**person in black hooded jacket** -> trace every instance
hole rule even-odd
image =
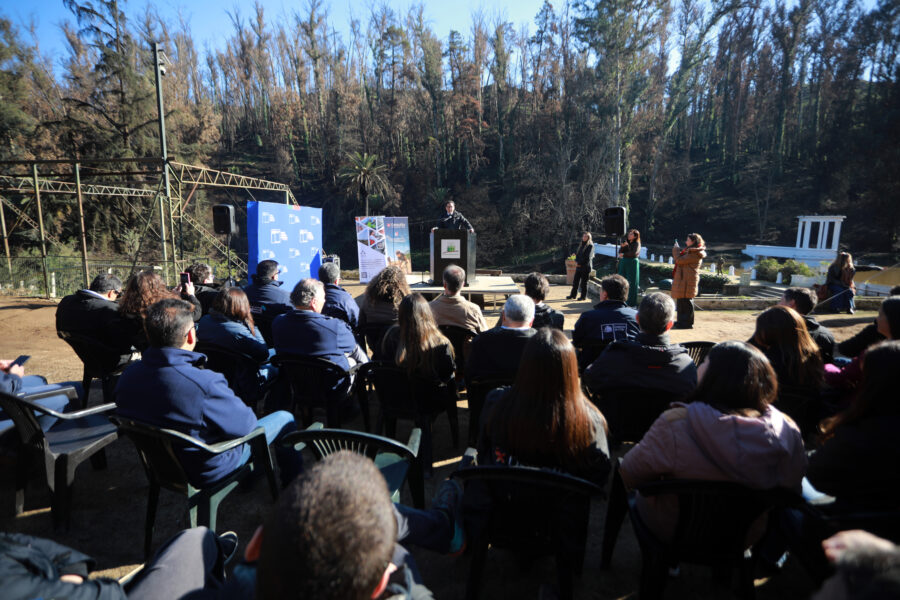
[[[645,295],[638,309],[637,320],[641,330],[634,340],[622,340],[613,342],[603,352],[585,371],[583,378],[591,392],[601,392],[605,389],[633,387],[670,391],[675,399],[685,398],[693,392],[697,385],[697,373],[696,366],[684,347],[671,344],[666,332],[674,326],[675,303],[667,294],[653,293]]]

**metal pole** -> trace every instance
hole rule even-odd
[[[42,215],[42,208],[40,196],[38,176],[37,165],[32,163],[33,171],[33,182],[37,209],[37,213],[41,245],[42,267],[45,285],[45,293],[48,300],[50,297],[50,288],[46,249],[45,233]]]
[[[86,241],[86,231],[84,217],[82,190],[80,179],[80,166],[77,162],[74,166],[76,185],[77,202],[79,218],[81,241],[82,260],[84,289],[88,289],[90,284],[89,281],[89,274],[88,257]]]
[[[0,201],[0,231],[2,234],[8,269],[11,278],[12,278],[11,261],[8,239],[2,201]]]
[[[153,42],[153,53],[155,65],[155,79],[157,99],[159,132],[160,138],[160,151],[163,162],[163,170],[165,201],[162,195],[158,196],[160,215],[160,236],[162,251],[164,279],[169,285],[168,260],[168,254],[166,236],[166,212],[164,206],[167,202],[171,206],[171,194],[166,141],[163,96],[161,81],[162,72],[159,46],[158,42]]]

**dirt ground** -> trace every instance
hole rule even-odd
[[[141,563],[147,482],[135,451],[128,440],[119,440],[108,447],[108,469],[95,472],[87,462],[79,468],[75,484],[71,529],[57,532],[50,527],[49,494],[40,474],[36,474],[26,494],[26,512],[17,518],[13,516],[12,455],[0,447],[0,529],[50,538],[96,557],[101,574],[118,577]],[[25,372],[46,376],[49,381],[81,380],[81,363],[67,345],[57,337],[54,320],[56,301],[0,297],[0,358],[13,358],[24,353],[32,356]],[[576,583],[576,598],[635,598],[640,569],[640,553],[629,524],[622,527],[612,569],[601,571],[598,567],[606,500],[596,499],[592,507],[590,533],[583,575]],[[484,585],[484,598],[536,598],[541,584],[555,580],[553,560],[539,560],[527,566],[502,551],[493,551],[489,556]],[[262,481],[246,492],[233,492],[220,507],[218,531],[235,530],[245,544],[272,504]],[[705,340],[710,341],[747,340],[753,332],[755,315],[752,311],[698,311],[694,330],[672,332],[673,341]],[[463,597],[469,558],[451,558],[424,551],[413,550],[426,583],[439,599]],[[796,598],[810,595],[810,582],[791,560],[777,577],[756,581],[760,598]],[[161,493],[154,540],[156,546],[188,524],[185,501],[173,493]],[[685,568],[679,577],[671,579],[667,593],[670,598],[718,598],[725,592],[712,587],[706,570]],[[445,419],[439,418],[435,425],[435,460],[440,462],[434,478],[426,484],[426,495],[430,497],[436,484],[454,470],[464,449],[452,448]],[[873,312],[858,312],[854,317],[826,315],[818,320],[833,330],[839,342],[874,320]],[[550,305],[566,313],[566,329],[570,331],[581,312],[591,307],[589,303],[563,300],[569,288],[553,285]],[[460,401],[460,428],[464,433],[469,423],[465,400]],[[497,320],[499,309],[485,310],[489,324]],[[90,403],[100,403],[100,392],[95,385]],[[355,295],[362,294],[362,285],[345,285]],[[402,440],[410,432],[401,425],[397,435]],[[362,422],[349,424],[351,428],[362,429]],[[405,489],[402,501],[411,502]]]

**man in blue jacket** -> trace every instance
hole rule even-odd
[[[251,409],[233,393],[222,374],[201,368],[207,357],[193,351],[196,341],[191,304],[178,299],[165,299],[149,306],[145,320],[145,328],[150,346],[142,355],[142,359],[131,366],[121,375],[115,393],[118,414],[157,426],[177,430],[210,444],[244,436],[259,425],[264,427],[267,442],[271,445],[288,432],[296,430],[293,415],[285,411],[277,411],[257,420]],[[250,459],[250,447],[245,444],[217,455],[210,455],[195,448],[178,449],[178,457],[191,483],[197,487],[203,487],[225,477]],[[283,482],[286,486],[303,468],[299,454],[276,445],[275,449]]]
[[[351,295],[340,286],[340,269],[337,264],[331,262],[322,264],[318,271],[318,279],[323,283],[325,292],[325,300],[321,314],[339,319],[347,323],[354,334],[359,338],[359,306]]]
[[[251,276],[252,280],[251,284],[243,288],[248,298],[255,323],[259,328],[269,347],[272,347],[272,339],[271,328],[273,320],[278,316],[293,309],[288,291],[282,288],[283,282],[278,280],[279,270],[279,264],[273,260],[265,260],[258,263],[255,274]]]
[[[636,319],[637,311],[626,304],[629,290],[629,282],[622,275],[614,274],[601,279],[600,302],[580,316],[575,325],[572,337],[573,344],[578,345],[586,341],[609,343],[633,339],[641,332]],[[589,356],[579,354],[579,363],[582,368],[586,367],[596,358],[596,354]]]

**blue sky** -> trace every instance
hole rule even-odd
[[[149,4],[153,5],[166,21],[177,22],[180,13],[191,26],[197,48],[215,47],[232,32],[232,26],[227,13],[237,8],[244,17],[250,16],[254,9],[252,0],[130,0],[126,5],[126,13],[132,21]],[[446,39],[450,30],[455,29],[467,35],[471,25],[471,14],[482,9],[489,24],[498,16],[517,25],[532,22],[544,0],[507,0],[502,2],[479,0],[424,0],[425,12],[430,24],[441,39]],[[12,19],[24,36],[30,23],[34,22],[41,52],[51,56],[56,64],[65,54],[65,41],[60,29],[60,24],[75,17],[64,7],[62,0],[14,0],[3,4],[0,13]],[[349,25],[351,17],[359,19],[365,27],[372,6],[379,6],[381,2],[354,0],[333,0],[324,4],[328,7],[328,22],[349,40]],[[261,0],[268,22],[273,23],[288,18],[295,10],[303,11],[307,3],[302,0]],[[405,14],[413,1],[384,0],[385,4],[400,14]]]

